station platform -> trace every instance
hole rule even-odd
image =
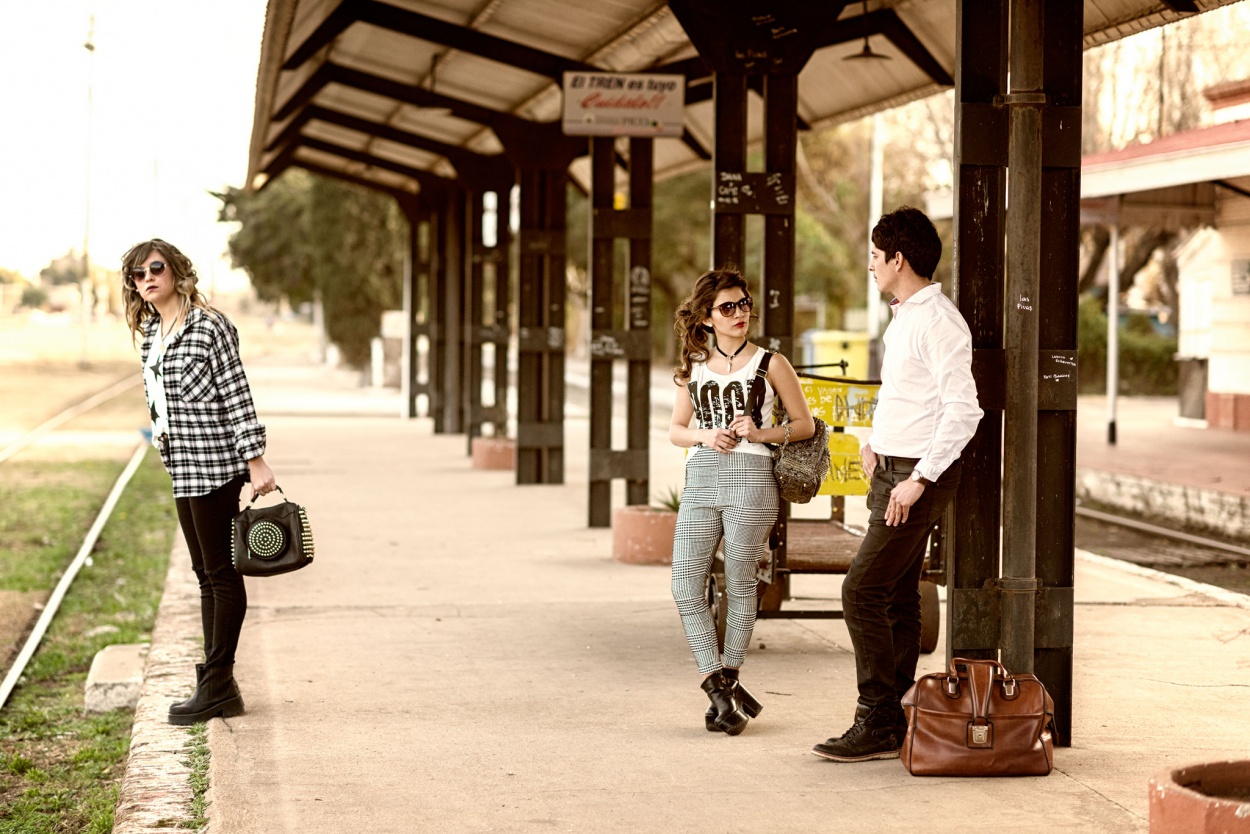
[[[211,834],[452,831],[799,831],[912,832],[936,824],[965,831],[1146,832],[1148,779],[1167,766],[1250,756],[1250,596],[1214,594],[1092,556],[1077,558],[1073,745],[1056,751],[1056,771],[1046,778],[996,779],[914,778],[895,760],[840,765],[813,757],[810,746],[847,729],[855,706],[855,670],[850,641],[841,620],[767,620],[758,624],[742,679],[765,706],[738,738],[703,730],[706,703],[669,591],[668,568],[620,564],[610,559],[611,530],[587,529],[587,424],[584,407],[569,405],[565,484],[517,487],[512,473],[471,470],[464,436],[433,435],[430,420],[358,415],[366,406],[330,413],[316,377],[248,368],[271,439],[267,457],[287,495],[307,507],[318,545],[316,563],[299,573],[248,582],[250,605],[236,668],[248,713],[209,724]],[[1243,445],[1208,460],[1198,450],[1219,447],[1196,429],[1176,434],[1176,445],[1136,440],[1131,403],[1123,403],[1119,446],[1096,459],[1094,429],[1083,424],[1078,463],[1246,489],[1246,477],[1188,472],[1246,461]],[[652,422],[652,486],[657,493],[680,473],[681,458],[666,441],[667,420],[658,408]],[[839,576],[799,576],[794,592],[824,606],[839,596]],[[186,616],[162,638],[194,645],[198,619]],[[941,650],[921,658],[921,674],[943,668]],[[299,401],[320,403],[314,415],[298,414]],[[187,657],[181,688],[195,677]],[[266,414],[265,400],[289,405]]]

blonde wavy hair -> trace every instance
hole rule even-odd
[[[751,297],[747,281],[733,264],[718,269],[709,271],[699,277],[691,293],[678,307],[675,314],[674,331],[679,350],[679,364],[674,370],[674,380],[677,385],[683,385],[691,377],[694,362],[707,362],[714,337],[712,329],[703,323],[711,314],[713,303],[720,292],[727,289],[741,289],[747,297]]]
[[[123,255],[122,262],[124,316],[127,324],[132,333],[132,343],[142,334],[144,322],[156,315],[155,307],[142,298],[132,278],[132,270],[143,263],[154,250],[160,254],[174,278],[174,287],[179,296],[179,318],[184,317],[194,306],[216,316],[217,311],[209,305],[197,287],[198,277],[192,262],[177,247],[160,239],[152,239],[135,244]]]

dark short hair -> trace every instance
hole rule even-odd
[[[882,216],[873,229],[871,237],[873,245],[885,253],[887,258],[892,258],[896,252],[901,252],[918,276],[931,279],[935,271],[941,255],[942,243],[932,222],[921,210],[907,206],[903,206]]]

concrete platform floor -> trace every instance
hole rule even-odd
[[[810,745],[847,728],[855,699],[853,656],[842,621],[761,621],[742,678],[766,706],[741,737],[731,738],[703,730],[704,696],[669,593],[668,569],[618,564],[609,559],[611,531],[586,528],[586,421],[573,412],[567,427],[568,468],[565,485],[517,487],[511,473],[471,470],[464,436],[433,436],[428,421],[331,417],[270,417],[270,460],[287,495],[307,506],[317,541],[317,562],[305,572],[249,583],[250,607],[236,670],[249,710],[242,718],[211,721],[211,832],[599,831],[913,831],[932,826],[965,831],[1127,832],[1147,829],[1147,779],[1166,765],[1250,756],[1250,609],[1092,560],[1077,560],[1073,747],[1057,750],[1055,772],[1047,778],[984,780],[910,777],[896,760],[841,766],[810,755]],[[653,430],[653,492],[680,476],[680,457]],[[796,577],[795,594],[825,600],[839,596],[838,577]],[[942,667],[941,654],[922,658],[921,673]]]

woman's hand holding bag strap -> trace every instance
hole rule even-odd
[[[254,508],[254,504],[260,493],[255,492],[245,508],[232,521],[232,553],[234,565],[239,574],[250,576],[270,576],[297,570],[311,563],[314,557],[314,543],[305,508],[289,501],[280,486],[275,486],[283,499],[282,503],[270,507]]]
[[[810,438],[797,441],[790,441],[790,427],[783,404],[780,412],[785,430],[785,439],[780,447],[773,447],[774,473],[781,498],[792,503],[807,503],[816,495],[830,468],[830,458],[828,446],[829,428],[819,417],[813,417],[815,430]],[[763,394],[763,388],[771,358],[772,352],[766,351],[761,359],[751,386],[747,401],[746,410],[748,414],[753,414]]]

